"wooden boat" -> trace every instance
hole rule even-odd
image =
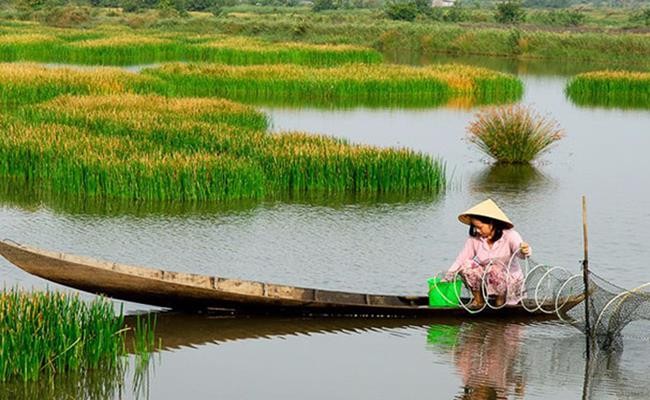
[[[118,299],[179,310],[196,312],[205,310],[222,311],[246,314],[275,314],[381,316],[462,316],[470,314],[464,309],[456,307],[429,308],[427,296],[408,296],[356,293],[306,288],[162,270],[115,263],[34,248],[3,239],[0,243],[0,254],[12,263],[31,274],[73,288]],[[520,305],[509,305],[499,310],[486,309],[477,315],[507,316],[530,315],[549,316],[542,310],[530,313]],[[581,295],[563,299],[561,312],[565,312],[579,304],[584,299]],[[550,301],[543,309],[554,309]],[[530,303],[528,309],[534,309],[534,305]]]

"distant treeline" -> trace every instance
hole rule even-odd
[[[207,11],[244,4],[264,6],[314,6],[318,8],[319,4],[322,9],[351,8],[381,8],[390,3],[408,2],[408,0],[0,0],[0,8],[12,7],[17,8],[28,8],[36,10],[48,7],[67,6],[119,7],[126,11],[136,11],[141,9],[173,8],[179,11]],[[577,6],[593,6],[626,7],[644,6],[648,5],[648,0],[514,0],[525,7],[536,8],[567,8]],[[456,0],[455,7],[478,8],[493,8],[499,3],[507,2],[509,0]],[[422,3],[432,4],[427,0]]]
[[[523,2],[524,6],[529,7],[561,8],[565,8],[575,6],[597,6],[620,7],[630,7],[640,5],[646,5],[648,4],[647,0],[592,0],[588,1],[582,0],[524,0]]]
[[[114,8],[121,8],[127,12],[137,11],[141,9],[175,9],[178,11],[211,11],[215,9],[243,4],[281,6],[296,6],[301,4],[301,0],[0,0],[0,7],[25,8],[35,10],[54,7],[69,6],[84,6]]]

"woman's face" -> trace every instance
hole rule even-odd
[[[488,223],[484,223],[477,219],[472,218],[471,221],[472,225],[474,226],[475,230],[481,238],[488,239],[492,237],[494,233],[494,229],[493,225]]]

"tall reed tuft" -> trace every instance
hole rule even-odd
[[[299,43],[272,43],[260,39],[219,35],[206,35],[200,36],[179,32],[164,33],[154,32],[136,35],[119,29],[115,32],[98,29],[91,35],[81,33],[74,35],[52,31],[48,33],[42,33],[35,29],[25,32],[21,31],[0,36],[0,61],[10,62],[19,61],[52,62],[78,64],[113,65],[133,65],[184,60],[239,65],[270,64],[291,64],[330,66],[356,62],[374,64],[382,62],[383,58],[379,52],[367,47],[348,45],[322,45]]]
[[[579,105],[608,107],[629,108],[650,109],[650,72],[612,71],[597,71],[576,75],[567,85],[565,91],[568,97],[575,103]]]
[[[33,381],[44,375],[49,376],[71,372],[82,372],[98,368],[121,368],[120,364],[125,351],[125,338],[124,319],[121,312],[116,316],[111,302],[103,297],[87,304],[77,296],[51,292],[27,292],[17,289],[0,292],[0,382],[6,382],[13,379]],[[133,334],[139,338],[153,328],[146,322],[137,328],[142,332]]]
[[[116,198],[132,200],[181,201],[205,201],[273,198],[288,195],[314,193],[402,194],[416,192],[436,194],[446,185],[444,163],[427,155],[407,150],[356,145],[335,138],[297,133],[269,134],[267,117],[253,108],[222,99],[176,98],[124,94],[105,96],[60,96],[47,102],[22,108],[18,113],[0,114],[0,128],[6,133],[0,137],[0,176],[38,185],[41,191],[70,195],[82,198]]]
[[[472,102],[482,104],[498,104],[519,100],[524,90],[520,80],[513,76],[486,69],[457,65],[436,65],[424,67],[416,67],[396,65],[380,65],[348,64],[329,68],[292,65],[235,66],[213,64],[167,64],[163,66],[145,70],[142,75],[163,80],[167,85],[159,86],[165,95],[176,96],[223,97],[239,101],[261,103],[282,103],[333,107],[358,106],[372,106],[427,107],[441,105],[454,98],[469,98]]]
[[[542,116],[527,106],[515,105],[503,107],[489,108],[478,112],[475,119],[467,128],[469,142],[475,144],[482,152],[501,163],[529,163],[549,149],[552,144],[563,137],[564,133],[556,121]]]

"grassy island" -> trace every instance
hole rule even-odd
[[[566,94],[573,102],[579,105],[626,108],[650,109],[650,72],[610,71],[597,71],[578,75],[569,82],[566,88]]]
[[[377,51],[370,48],[354,45],[314,44],[304,43],[273,43],[262,39],[214,34],[198,34],[151,32],[135,32],[118,27],[112,30],[54,30],[46,28],[31,27],[23,30],[11,31],[0,38],[0,60],[5,62],[26,61],[55,63],[109,65],[125,65],[144,64],[183,60],[220,63],[237,65],[294,63],[292,64],[329,66],[357,62],[372,64],[382,62],[382,55]]]
[[[316,192],[386,193],[437,192],[445,186],[444,163],[429,156],[408,150],[356,145],[332,137],[293,132],[268,134],[266,116],[250,107],[222,99],[174,98],[126,93],[111,95],[63,95],[46,102],[23,107],[18,112],[0,115],[0,125],[5,133],[0,140],[0,175],[36,183],[50,191],[88,197],[103,197],[139,200],[217,200],[272,197],[276,195]]]
[[[403,107],[432,106],[443,104],[455,98],[466,98],[477,104],[511,102],[519,99],[524,91],[520,80],[513,76],[485,69],[458,65],[445,65],[422,67],[352,64],[328,68],[319,68],[290,65],[266,66],[230,66],[214,64],[169,64],[162,67],[146,70],[143,75],[158,78],[166,82],[171,96],[216,96],[245,101],[322,106],[399,106]]]

